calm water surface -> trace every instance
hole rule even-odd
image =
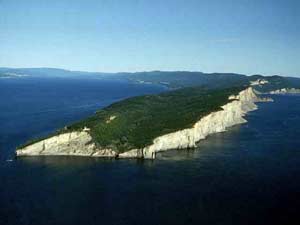
[[[172,151],[160,154],[157,160],[114,160],[71,157],[31,157],[8,161],[13,158],[14,148],[29,138],[44,134],[73,121],[91,114],[97,109],[117,100],[134,95],[164,91],[159,87],[98,80],[51,80],[27,79],[19,80],[7,79],[4,81],[0,80],[0,123],[2,128],[0,132],[0,224],[16,225],[43,224],[163,224],[299,224],[300,190],[300,96],[273,96],[276,102],[259,104],[259,110],[249,113],[247,117],[249,123],[231,128],[228,132],[213,135],[200,143],[198,149],[191,151]]]

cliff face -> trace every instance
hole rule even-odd
[[[242,91],[236,96],[231,96],[228,98],[232,101],[222,107],[223,110],[213,112],[199,120],[192,128],[186,129],[171,133],[158,137],[153,140],[153,144],[142,149],[133,149],[124,153],[118,154],[114,151],[110,149],[101,149],[97,148],[88,132],[89,131],[73,132],[58,135],[41,141],[23,148],[16,151],[17,156],[36,155],[75,155],[80,156],[103,157],[136,158],[154,159],[157,152],[173,149],[183,149],[195,147],[197,142],[211,134],[225,131],[227,128],[237,124],[245,123],[247,121],[242,117],[249,111],[257,109],[255,102],[260,101],[253,91],[251,87]]]
[[[242,117],[248,112],[257,109],[257,107],[254,102],[261,100],[255,95],[251,87],[239,93],[240,94],[236,96],[232,96],[228,97],[233,101],[223,106],[222,105],[223,110],[211,113],[201,119],[191,128],[182,130],[159,137],[154,140],[154,144],[143,149],[143,154],[145,158],[155,158],[155,153],[161,151],[172,149],[183,149],[188,148],[195,147],[197,142],[205,138],[209,135],[214,133],[226,131],[226,128],[230,127],[237,124],[245,123],[247,121]]]
[[[102,157],[100,156],[113,157],[117,154],[113,151],[108,149],[104,149],[98,150],[93,142],[91,137],[87,131],[82,131],[80,132],[73,132],[61,134],[38,142],[33,144],[17,150],[17,156],[23,156],[30,155],[28,156],[43,155],[64,155],[85,156],[95,156]]]

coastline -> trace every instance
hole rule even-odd
[[[191,128],[181,130],[160,136],[154,139],[152,144],[140,149],[132,149],[123,153],[118,153],[109,148],[99,149],[93,142],[88,130],[76,131],[57,135],[40,141],[31,145],[16,150],[16,154],[18,157],[23,156],[47,156],[54,155],[96,157],[119,158],[134,158],[155,159],[156,152],[159,152],[174,149],[186,149],[196,147],[196,143],[211,134],[226,131],[227,128],[235,125],[248,122],[244,118],[246,113],[257,109],[255,102],[264,101],[269,101],[269,99],[261,99],[256,95],[251,87],[249,87],[241,92],[237,95],[228,97],[232,101],[222,106],[222,110],[210,113],[202,118]]]
[[[274,91],[269,92],[269,94],[275,95],[278,94],[276,95],[291,94],[300,94],[300,89],[292,88],[281,88],[283,89],[278,89]]]

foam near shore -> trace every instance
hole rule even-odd
[[[211,134],[226,131],[227,128],[235,125],[247,122],[244,117],[247,112],[257,109],[255,102],[262,101],[256,95],[251,87],[250,87],[237,94],[239,95],[228,97],[231,101],[223,106],[222,107],[223,110],[213,112],[197,121],[192,128],[185,129],[160,136],[154,139],[152,144],[141,149],[133,149],[120,154],[108,148],[103,149],[98,147],[93,141],[88,130],[84,130],[76,132],[70,132],[57,135],[38,142],[23,148],[17,149],[16,154],[18,156],[58,155],[86,156],[93,157],[107,157],[130,158],[137,158],[154,159],[157,152],[159,152],[174,149],[183,149],[195,147],[197,142]]]

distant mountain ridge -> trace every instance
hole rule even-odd
[[[185,71],[160,71],[138,72],[129,73],[129,72],[108,73],[98,72],[72,71],[63,69],[51,68],[6,68],[2,67],[0,70],[0,77],[8,77],[10,73],[16,77],[19,75],[25,75],[31,77],[51,77],[74,78],[83,78],[81,77],[89,78],[112,79],[125,80],[138,83],[153,84],[163,85],[172,88],[176,89],[184,87],[199,86],[203,86],[207,88],[221,88],[242,85],[246,85],[257,80],[266,80],[268,83],[264,85],[257,85],[255,89],[262,92],[267,92],[283,88],[300,88],[300,78],[279,76],[278,75],[270,76],[256,75],[248,76],[243,74],[233,73],[209,73]]]

